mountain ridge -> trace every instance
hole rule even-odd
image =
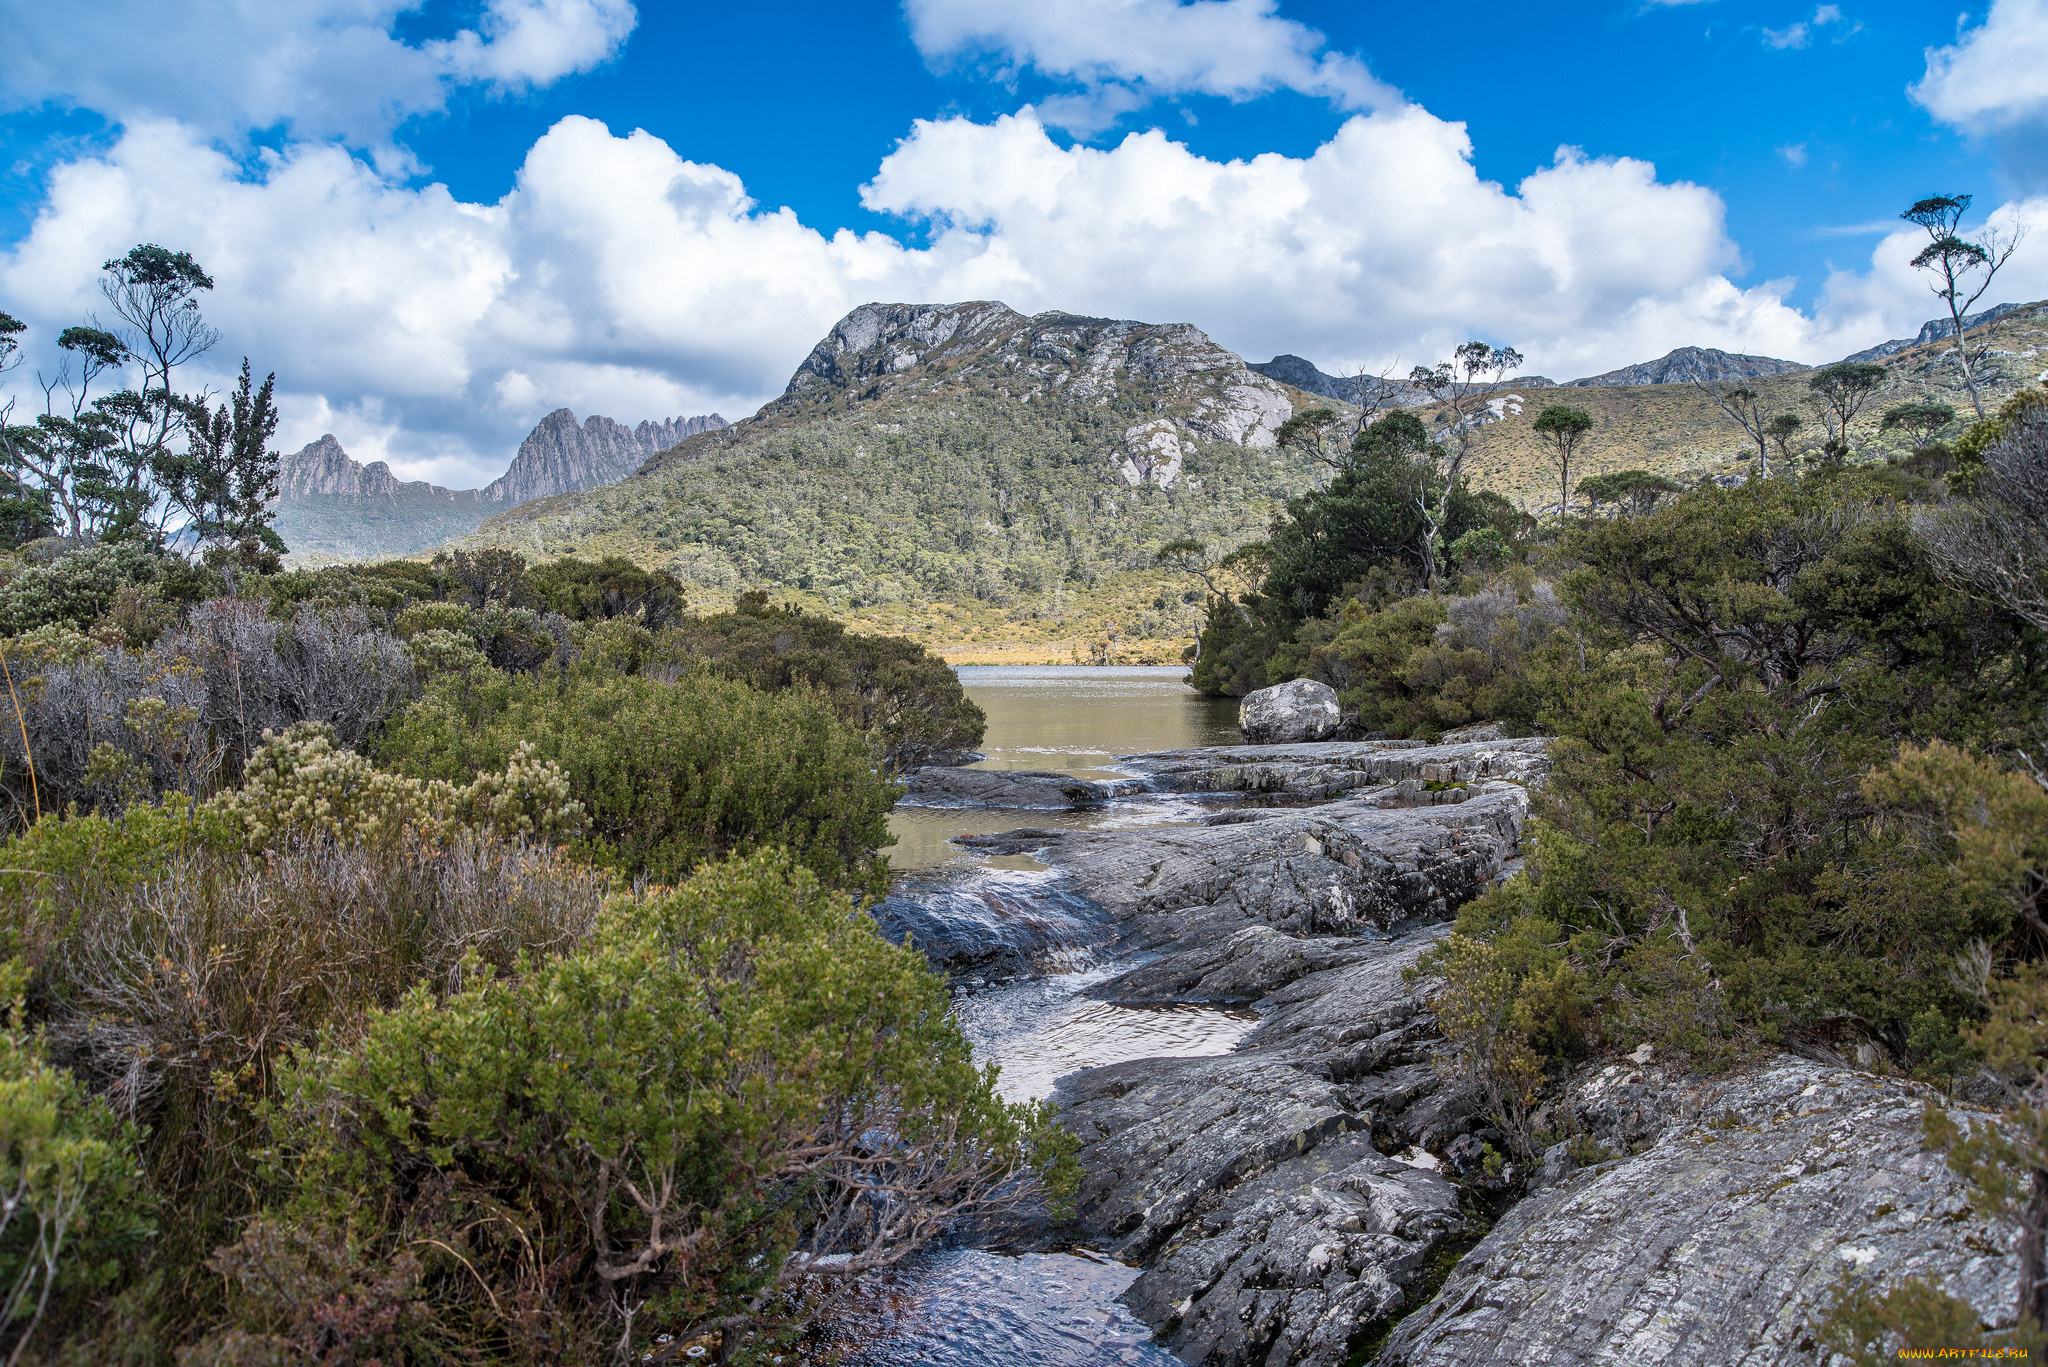
[[[599,487],[629,477],[648,457],[691,436],[727,425],[718,414],[643,421],[633,429],[597,414],[580,424],[566,406],[546,415],[527,436],[504,475],[479,489],[449,489],[423,480],[401,481],[384,461],[356,462],[331,432],[281,460],[276,526],[295,556],[354,558],[415,553],[470,531],[496,507],[511,507],[531,499]]]
[[[1047,312],[1028,317],[994,300],[942,305],[872,303],[851,310],[798,362],[782,394],[740,423],[685,439],[619,485],[535,501],[490,517],[458,546],[512,548],[531,557],[624,555],[679,575],[696,597],[764,586],[833,615],[883,614],[879,625],[921,635],[970,618],[989,630],[1070,633],[1114,610],[1121,639],[1176,658],[1200,592],[1152,563],[1159,543],[1189,536],[1225,551],[1258,534],[1285,500],[1313,483],[1305,453],[1277,445],[1278,427],[1316,397],[1259,374],[1196,327]]]

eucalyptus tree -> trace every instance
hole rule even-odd
[[[1534,423],[1534,430],[1544,441],[1549,450],[1551,460],[1557,469],[1560,482],[1559,518],[1564,518],[1569,511],[1570,470],[1581,442],[1595,425],[1592,415],[1585,410],[1560,404],[1550,404],[1540,412]]]
[[[61,360],[53,375],[36,372],[44,410],[31,425],[9,428],[10,473],[25,484],[32,480],[62,534],[78,540],[94,535],[133,512],[137,499],[124,494],[125,484],[113,454],[120,444],[132,406],[117,402],[127,390],[95,397],[95,388],[108,377],[118,378],[129,357],[122,339],[98,327],[78,326],[63,329],[57,340]]]
[[[1808,386],[1829,436],[1824,449],[1832,460],[1845,459],[1850,453],[1850,424],[1884,386],[1890,374],[1884,366],[1867,362],[1844,361],[1819,368],[1809,377]]]
[[[1444,533],[1454,514],[1452,505],[1477,427],[1490,417],[1492,404],[1525,358],[1511,346],[1497,347],[1475,339],[1457,347],[1452,358],[1433,367],[1415,366],[1408,382],[1429,395],[1443,421],[1443,440],[1425,443],[1417,455],[1431,476],[1416,483],[1416,503],[1423,525],[1425,586],[1433,588],[1439,580],[1445,545]]]
[[[1960,222],[1973,200],[1973,195],[1936,195],[1916,202],[1899,216],[1925,230],[1929,239],[1911,263],[1933,276],[1932,290],[1947,306],[1953,330],[1954,351],[1964,384],[1978,419],[1986,417],[1979,389],[1979,380],[1967,342],[1968,312],[1985,294],[2000,269],[2009,261],[2025,234],[2022,227],[2003,233],[1990,226],[1968,238],[1960,233]]]
[[[1887,431],[1903,428],[1913,436],[1915,450],[1923,449],[1932,442],[1937,434],[1955,421],[1956,411],[1952,405],[1924,400],[1896,404],[1886,409],[1880,420],[1880,430]]]
[[[1765,424],[1764,435],[1777,447],[1781,465],[1789,466],[1792,459],[1790,450],[1791,444],[1806,424],[1796,413],[1785,412],[1778,415]]]
[[[1770,476],[1769,443],[1771,436],[1771,421],[1764,418],[1761,395],[1746,385],[1721,381],[1693,380],[1692,386],[1711,400],[1725,416],[1736,422],[1757,449],[1761,479]]]

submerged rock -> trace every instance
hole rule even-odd
[[[1258,745],[1322,740],[1336,732],[1341,716],[1336,692],[1327,685],[1309,679],[1298,679],[1244,695],[1239,708],[1239,728],[1248,742]]]

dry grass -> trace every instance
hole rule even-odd
[[[1573,471],[1572,481],[1625,469],[1644,469],[1685,482],[1737,472],[1754,460],[1754,443],[1707,396],[1688,384],[1509,390],[1523,399],[1521,413],[1478,432],[1468,467],[1475,487],[1496,491],[1532,510],[1556,507],[1557,474],[1532,426],[1545,404],[1559,403],[1587,410],[1596,420]],[[1876,458],[1902,453],[1911,444],[1903,434],[1877,431],[1882,410],[1893,404],[1924,398],[1955,405],[1962,420],[1949,435],[1956,436],[1972,414],[1947,342],[1910,347],[1881,361],[1892,377],[1855,424],[1853,438],[1858,455]],[[2024,307],[1971,334],[1973,347],[1981,340],[1993,350],[1984,395],[1988,411],[2021,386],[2033,383],[2048,360],[2048,303]],[[1766,418],[1787,411],[1801,416],[1815,447],[1823,432],[1809,400],[1808,374],[1765,377],[1749,382],[1762,398]]]
[[[255,858],[198,848],[146,851],[144,874],[122,886],[91,863],[73,875],[8,879],[0,905],[0,927],[28,937],[51,1054],[147,1129],[144,1159],[163,1202],[155,1260],[161,1270],[150,1315],[169,1342],[206,1314],[221,1290],[203,1262],[265,1198],[253,1158],[265,1132],[259,1107],[274,1095],[273,1072],[296,1049],[362,1029],[366,1011],[392,1005],[417,984],[453,991],[478,967],[511,972],[520,956],[564,952],[588,934],[604,891],[603,878],[547,851],[470,837],[434,850],[395,840],[372,846],[314,843]]]

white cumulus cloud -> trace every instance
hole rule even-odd
[[[387,459],[410,476],[472,486],[499,474],[530,425],[558,405],[628,421],[717,410],[734,419],[780,391],[797,363],[836,319],[861,302],[999,299],[1017,308],[1195,323],[1252,360],[1292,351],[1330,368],[1430,363],[1473,335],[1521,347],[1533,368],[1563,380],[1700,344],[1817,362],[1910,331],[1933,312],[1904,224],[1871,258],[1832,277],[1817,317],[1787,305],[1788,282],[1737,284],[1741,263],[1712,190],[1660,180],[1650,163],[1565,150],[1511,188],[1478,177],[1464,127],[1408,105],[1352,117],[1313,155],[1211,161],[1153,130],[1104,148],[1058,145],[1029,111],[989,122],[919,121],[862,191],[869,207],[930,227],[927,247],[908,248],[885,234],[828,233],[752,201],[739,177],[640,131],[618,136],[593,119],[565,118],[536,141],[505,197],[484,205],[390,178],[335,146],[292,146],[250,170],[190,126],[138,121],[107,152],[60,167],[32,231],[0,257],[0,307],[30,322],[31,366],[51,364],[50,338],[95,309],[98,265],[142,240],[191,251],[216,277],[206,314],[226,335],[208,379],[222,385],[242,355],[279,374],[286,450],[333,430],[359,459]],[[2001,298],[2048,296],[2048,266],[2023,253]],[[2006,209],[2048,228],[2048,199]]]
[[[1991,138],[1997,143],[2008,170],[2031,188],[2048,188],[2048,0],[1995,0],[1982,24],[1960,31],[1956,44],[1928,49],[1926,74],[1908,92],[1936,118],[1964,132]]]
[[[118,123],[171,118],[219,139],[282,126],[301,140],[341,139],[357,146],[384,146],[392,130],[406,118],[443,109],[451,84],[476,83],[511,92],[541,86],[600,64],[619,50],[637,21],[632,0],[487,0],[476,28],[413,45],[394,35],[394,27],[417,0],[90,0],[80,4],[13,4],[0,6],[0,49],[8,53],[8,79],[0,91],[0,108],[29,108],[47,102],[95,110]]]
[[[943,62],[971,56],[992,56],[1007,65],[1082,84],[1088,93],[1050,102],[1039,113],[1050,121],[1055,110],[1061,126],[1093,127],[1156,96],[1193,93],[1245,100],[1284,89],[1329,100],[1342,109],[1376,108],[1398,102],[1398,95],[1374,77],[1357,56],[1328,50],[1323,33],[1278,15],[1275,0],[927,0],[905,0],[912,39],[929,62]]]

